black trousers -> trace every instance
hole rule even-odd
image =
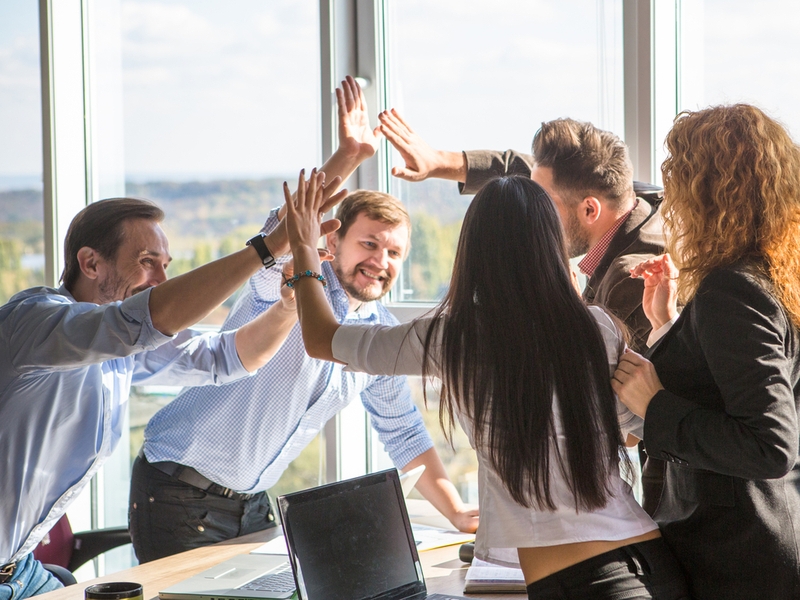
[[[204,546],[276,526],[267,494],[263,492],[244,499],[237,495],[231,498],[210,493],[183,482],[158,470],[141,457],[137,457],[133,464],[129,503],[129,524],[134,549],[140,564],[191,549]]]
[[[690,600],[686,579],[675,557],[661,537],[616,549],[591,558],[546,577],[527,586],[528,598],[534,600]]]

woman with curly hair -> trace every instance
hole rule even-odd
[[[800,598],[800,463],[798,459],[800,386],[800,151],[783,127],[754,106],[739,104],[680,114],[667,138],[669,156],[662,166],[665,194],[662,209],[669,238],[668,255],[645,262],[631,274],[645,278],[645,309],[657,338],[644,358],[630,351],[624,355],[611,383],[623,402],[645,420],[644,437],[648,453],[668,461],[664,489],[654,517],[688,575],[693,598],[707,599]],[[676,300],[686,304],[678,317]]]
[[[631,599],[675,600],[688,598],[685,578],[654,523],[634,499],[629,485],[621,478],[620,467],[628,466],[622,436],[637,429],[642,422],[616,400],[609,379],[625,343],[613,320],[600,307],[586,307],[572,286],[561,222],[549,195],[530,178],[506,177],[489,182],[474,198],[465,216],[459,240],[450,288],[441,305],[429,316],[396,327],[340,325],[335,319],[318,280],[319,214],[301,179],[295,207],[287,190],[287,223],[295,261],[298,310],[305,347],[312,357],[343,362],[352,370],[390,375],[411,374],[441,378],[440,420],[451,425],[458,419],[478,453],[481,518],[474,551],[480,559],[522,567],[530,597],[538,600]],[[374,252],[373,265],[380,264],[382,249]]]

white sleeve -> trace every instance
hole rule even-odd
[[[612,319],[599,306],[590,306],[589,310],[597,322],[605,343],[608,359],[610,375],[613,376],[620,357],[626,346],[622,334]],[[620,400],[616,399],[617,416],[623,438],[630,434],[642,439],[643,435],[644,420],[629,410]]]
[[[347,370],[363,372],[375,375],[422,375],[422,368],[425,336],[431,323],[430,319],[423,319],[395,326],[377,325],[343,325],[338,328],[332,340],[332,350],[334,358],[346,364]],[[435,345],[430,349],[437,359],[439,344],[437,339]],[[432,375],[436,375],[438,371],[435,364],[431,364]]]

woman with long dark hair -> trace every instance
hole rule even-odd
[[[800,599],[800,463],[798,459],[800,383],[800,150],[781,125],[752,105],[739,104],[680,114],[666,139],[669,156],[662,167],[665,195],[662,210],[670,242],[668,255],[642,263],[633,275],[645,277],[645,310],[654,327],[669,330],[648,352],[649,360],[631,352],[624,355],[612,382],[622,401],[645,419],[644,437],[648,453],[668,461],[664,488],[654,517],[688,575],[692,595],[701,600]],[[676,299],[686,303],[679,317]]]
[[[682,573],[661,538],[657,527],[636,502],[619,468],[628,466],[622,438],[642,423],[615,399],[609,377],[625,344],[613,320],[599,308],[585,306],[572,286],[563,235],[557,211],[544,190],[528,178],[508,177],[489,182],[471,203],[463,222],[450,289],[440,306],[428,317],[394,327],[340,326],[331,313],[318,280],[319,195],[316,181],[300,182],[296,204],[288,196],[288,225],[296,269],[295,286],[304,342],[310,356],[347,363],[351,369],[374,373],[434,376],[442,380],[440,415],[441,423],[459,421],[478,453],[481,519],[475,550],[478,558],[523,568],[530,598],[645,598],[676,599],[688,597]]]

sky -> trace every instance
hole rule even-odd
[[[318,0],[90,0],[90,10],[100,2],[116,5],[116,10],[95,10],[94,30],[103,32],[91,49],[104,67],[120,65],[122,78],[95,76],[99,99],[121,98],[122,129],[109,131],[106,143],[122,145],[126,176],[131,179],[283,176],[320,160],[320,97]],[[490,3],[473,0],[389,0],[390,101],[431,145],[451,150],[487,148],[527,150],[540,122],[562,116],[588,120],[622,135],[621,0],[500,0]],[[692,15],[686,76],[700,85],[685,85],[685,109],[721,102],[748,101],[758,104],[785,123],[796,136],[800,131],[800,38],[795,33],[800,25],[800,2],[776,0],[767,5],[745,0],[695,0]],[[41,176],[41,129],[37,3],[32,0],[0,1],[0,178]]]

